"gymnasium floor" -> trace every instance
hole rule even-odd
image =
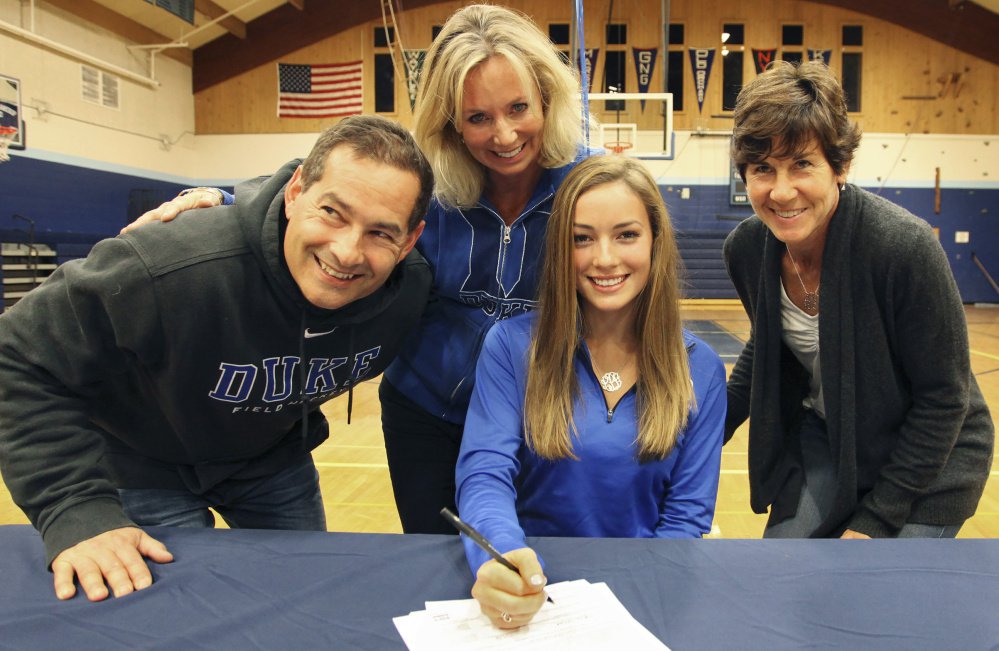
[[[393,502],[381,433],[376,379],[358,386],[355,392],[351,426],[346,425],[346,399],[333,400],[324,407],[334,435],[314,453],[325,499],[329,530],[337,531],[400,533],[401,528]],[[728,538],[759,538],[763,529],[766,517],[750,512],[746,471],[746,433],[744,426],[723,450],[722,469],[713,536]],[[748,322],[740,305],[734,301],[687,301],[684,306],[684,316],[688,327],[716,349],[729,371],[748,333]],[[994,417],[999,411],[999,308],[966,306],[973,369]],[[966,523],[958,537],[999,537],[999,464],[994,461],[991,476],[976,515]],[[27,523],[27,519],[11,501],[4,487],[0,486],[0,524]]]

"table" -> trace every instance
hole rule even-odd
[[[405,649],[390,619],[422,608],[425,600],[467,598],[472,581],[458,537],[446,536],[152,528],[148,531],[171,549],[177,559],[170,565],[153,565],[153,587],[121,598],[92,604],[80,595],[66,603],[55,599],[39,535],[26,526],[0,526],[0,649],[36,649]],[[606,582],[631,613],[674,651],[697,649],[805,649],[992,649],[999,641],[999,540],[644,540],[539,538],[531,541],[544,558],[551,582],[580,578]]]

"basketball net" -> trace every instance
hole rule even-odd
[[[0,128],[0,163],[9,161],[8,148],[17,132],[17,128],[6,126]]]

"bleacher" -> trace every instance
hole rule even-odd
[[[61,264],[73,259],[85,257],[96,242],[107,236],[87,233],[61,233],[13,229],[0,229],[0,312],[12,306],[32,289],[40,284]]]
[[[682,277],[684,298],[718,299],[735,299],[737,295],[725,269],[722,252],[722,245],[729,232],[716,229],[689,229],[676,232],[677,245],[685,268]]]

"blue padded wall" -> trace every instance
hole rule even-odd
[[[131,218],[171,197],[188,184],[15,156],[0,169],[0,235],[10,235],[12,241],[23,241],[23,223],[11,220],[16,213],[36,220],[36,241],[46,243],[56,249],[61,261],[84,255],[94,241],[115,235]],[[879,193],[938,227],[964,302],[999,302],[999,297],[971,259],[974,252],[994,278],[999,276],[999,189],[943,189],[941,197],[941,215],[934,214],[934,191],[930,188],[884,188]],[[725,275],[721,257],[721,244],[726,234],[753,211],[747,206],[731,206],[728,185],[687,185],[689,198],[681,199],[681,185],[661,182],[661,190],[675,225],[686,268],[687,297],[735,298],[734,290]],[[955,231],[967,231],[971,235],[969,244],[955,244]]]
[[[999,189],[942,189],[941,194],[941,213],[934,214],[935,191],[931,188],[870,188],[870,192],[878,193],[920,217],[939,230],[940,241],[947,255],[964,302],[999,302],[999,296],[971,258],[975,254],[995,280],[999,278]],[[689,199],[680,199],[680,186],[660,184],[660,188],[678,234],[678,243],[687,268],[687,296],[693,298],[736,298],[734,289],[717,278],[717,268],[725,269],[721,261],[721,243],[726,235],[741,220],[753,214],[749,206],[733,206],[729,204],[729,187],[720,185],[688,185]],[[969,243],[961,244],[955,243],[955,234],[959,231],[969,232]],[[712,241],[716,241],[715,256],[711,256]]]

